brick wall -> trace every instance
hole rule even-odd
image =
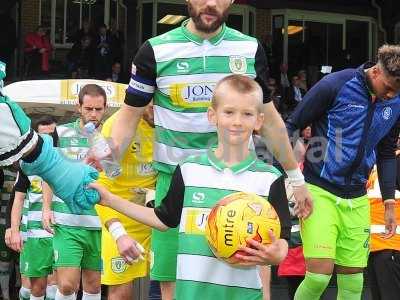
[[[264,9],[257,9],[256,14],[256,30],[255,30],[257,38],[262,39],[265,34],[267,33],[271,33],[271,15],[270,10]]]
[[[35,31],[37,26],[39,25],[39,10],[40,0],[23,0],[22,3],[21,12],[22,16],[21,33],[24,38],[27,33]]]

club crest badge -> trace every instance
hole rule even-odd
[[[242,56],[230,56],[229,59],[229,66],[232,73],[237,74],[245,74],[247,70],[247,65],[246,58]]]

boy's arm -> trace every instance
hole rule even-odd
[[[119,196],[114,195],[98,184],[90,184],[89,187],[95,189],[100,193],[101,199],[100,204],[108,206],[121,213],[139,222],[162,231],[172,227],[177,227],[179,223],[183,205],[184,189],[184,185],[179,166],[178,165],[173,175],[169,189],[160,206],[153,209],[153,208],[144,207],[135,203],[124,201]]]
[[[54,234],[54,230],[52,229],[52,225],[56,224],[55,223],[54,215],[51,208],[52,201],[53,197],[53,193],[50,187],[46,182],[42,181],[43,204],[42,211],[42,224],[44,229],[50,233]]]

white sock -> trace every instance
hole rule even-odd
[[[21,287],[19,291],[19,299],[22,300],[26,300],[30,299],[31,291],[31,290],[22,286]]]
[[[87,293],[84,291],[83,290],[82,300],[101,300],[101,292],[96,294],[91,294]]]
[[[10,271],[10,263],[8,262],[0,262],[0,285],[2,293],[3,299],[6,300],[10,299],[9,293],[9,289]]]
[[[70,295],[64,295],[57,289],[55,297],[55,300],[75,300],[76,298],[76,294],[74,293]]]
[[[45,296],[44,295],[39,297],[34,296],[31,294],[29,299],[32,300],[44,300],[45,298]]]
[[[57,285],[47,285],[46,290],[46,300],[54,300],[56,295],[57,287]]]

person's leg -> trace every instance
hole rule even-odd
[[[80,268],[74,267],[57,267],[57,294],[59,294],[63,296],[67,296],[74,295],[77,291],[77,287],[79,286],[80,282],[81,273]],[[57,300],[57,296],[56,294],[56,298]]]
[[[9,300],[10,298],[9,291],[10,271],[10,262],[8,261],[0,261],[0,285],[2,294],[2,298],[5,300]]]
[[[133,286],[133,282],[131,281],[123,284],[115,285],[108,286],[108,300],[114,300],[129,299],[133,299],[133,293],[134,291]]]
[[[301,283],[304,279],[304,276],[288,276],[284,277],[286,278],[288,286],[288,296],[290,300],[293,300],[297,289]]]
[[[57,275],[55,270],[52,274],[48,275],[47,279],[46,294],[46,300],[54,300],[55,298],[56,293],[57,289]]]
[[[370,254],[374,256],[374,260],[370,262],[369,268],[373,269],[376,275],[375,279],[376,281],[375,291],[373,291],[374,300],[385,300],[394,299],[400,295],[400,252],[395,250],[385,250],[377,252]],[[375,297],[379,294],[379,298]]]
[[[24,275],[31,279],[31,299],[35,299],[35,297],[41,298],[42,296],[44,299],[47,283],[47,276],[52,273],[53,255],[52,238],[35,238],[29,237],[24,245],[25,259]]]
[[[161,294],[160,285],[158,281],[152,280],[150,281],[149,296],[149,300],[161,300]]]
[[[32,296],[35,297],[41,298],[42,296],[44,299],[47,283],[47,278],[45,277],[32,277],[30,278],[31,282],[31,298],[29,299],[32,299]]]
[[[380,294],[380,292],[377,280],[378,275],[376,271],[375,265],[375,256],[380,252],[372,252],[369,254],[368,265],[368,280],[372,297],[373,300],[382,300]]]
[[[55,233],[53,238],[54,260],[54,265],[57,271],[57,285],[56,300],[63,299],[75,299],[77,291],[79,287],[81,276],[81,266],[83,255],[83,248],[80,242],[81,237],[79,232],[82,230],[57,225],[54,228]]]
[[[367,265],[369,250],[370,228],[370,213],[369,200],[365,195],[354,199],[346,200],[342,199],[338,205],[338,213],[340,216],[340,222],[339,235],[337,241],[336,266],[337,274],[338,300],[357,300],[361,299],[363,287],[363,270]]]
[[[314,201],[314,209],[312,214],[306,219],[302,221],[301,232],[303,243],[303,250],[306,261],[306,273],[304,279],[298,288],[293,299],[300,300],[313,300],[319,299],[329,283],[334,267],[334,260],[336,256],[336,241],[338,233],[337,222],[338,224],[338,217],[336,209],[336,196],[314,185],[307,185],[311,193]]]
[[[101,280],[101,276],[100,271],[96,270],[92,270],[84,269],[82,271],[82,283],[83,293],[82,300],[100,300],[101,298],[101,286],[100,282]],[[125,298],[120,298],[123,299]]]
[[[83,246],[83,256],[81,265],[82,271],[82,283],[83,293],[82,300],[101,300],[101,234],[101,230],[81,230],[81,243]]]
[[[270,284],[271,280],[271,267],[269,266],[261,266],[259,270],[259,272],[262,284],[263,292],[263,300],[270,300],[271,298]]]
[[[31,286],[30,279],[26,277],[23,275],[21,275],[21,287],[19,291],[19,300],[29,300],[31,292]]]
[[[160,282],[160,287],[163,300],[172,300],[175,292],[176,269],[177,261],[178,237],[178,228],[174,228],[163,232],[153,229],[152,233],[151,248],[152,246],[151,268],[150,275],[151,279],[156,280]],[[158,206],[166,194],[171,180],[171,174],[159,173],[157,180],[155,205]]]

